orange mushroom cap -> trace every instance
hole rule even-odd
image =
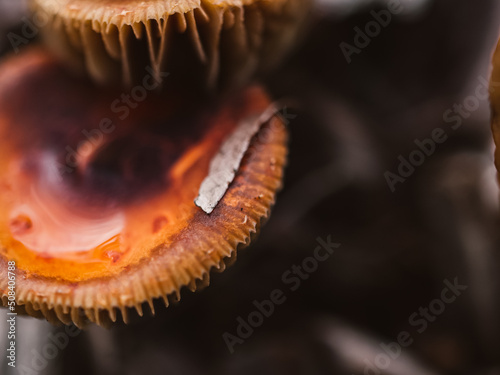
[[[287,150],[287,130],[279,116],[271,116],[254,136],[231,184],[211,214],[207,214],[193,203],[212,161],[225,141],[242,122],[265,111],[271,102],[260,87],[251,87],[228,99],[201,104],[173,94],[151,94],[135,107],[116,112],[113,105],[123,93],[98,90],[87,83],[72,76],[48,54],[37,48],[8,59],[0,67],[0,295],[5,306],[8,298],[7,261],[16,262],[16,300],[19,308],[34,316],[43,316],[52,322],[74,323],[81,326],[90,321],[105,325],[116,320],[116,310],[120,309],[125,320],[127,308],[135,307],[141,315],[143,303],[178,295],[183,285],[195,289],[198,282],[207,283],[210,269],[222,269],[228,259],[234,258],[237,249],[248,245],[252,236],[268,216],[281,183]]]

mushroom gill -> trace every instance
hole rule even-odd
[[[90,321],[106,326],[116,320],[118,309],[125,321],[128,308],[135,308],[141,315],[144,302],[153,307],[152,299],[163,298],[168,305],[169,298],[178,298],[182,286],[195,290],[198,284],[208,284],[210,269],[223,269],[227,261],[235,257],[237,249],[246,246],[268,216],[281,183],[287,150],[287,130],[279,116],[271,116],[252,139],[233,181],[211,214],[207,214],[193,203],[209,170],[210,163],[224,142],[242,122],[265,111],[271,103],[262,88],[255,86],[239,91],[230,97],[199,101],[171,93],[152,93],[125,116],[112,110],[119,91],[97,89],[86,81],[71,75],[52,57],[42,49],[34,48],[6,60],[0,66],[0,289],[3,305],[7,304],[7,262],[16,261],[18,307],[33,316],[44,317],[53,322],[74,323],[80,327]]]
[[[276,64],[297,38],[310,7],[311,0],[147,0],[33,0],[35,10],[47,16],[50,21],[43,30],[46,43],[61,57],[68,61],[80,71],[87,71],[94,80],[102,84],[121,83],[128,87],[138,82],[148,67],[158,75],[162,72],[175,72],[171,80],[184,85],[213,88],[240,85],[244,83],[256,72],[264,71]]]

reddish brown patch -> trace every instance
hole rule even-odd
[[[108,258],[109,259],[114,263],[116,263],[120,258],[122,254],[118,252],[110,250],[107,251],[103,253],[104,257]]]
[[[10,223],[10,229],[12,234],[17,236],[18,235],[22,235],[31,230],[32,226],[33,226],[32,222],[30,218],[24,215],[20,215],[13,219]]]
[[[153,234],[155,234],[159,232],[168,222],[168,219],[164,216],[163,215],[156,218],[153,223]]]
[[[40,260],[49,261],[53,259],[54,259],[54,257],[53,255],[49,253],[44,251],[37,254],[37,258]]]

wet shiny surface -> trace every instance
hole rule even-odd
[[[159,96],[149,91],[147,101],[133,101],[134,94],[100,91],[72,77],[45,55],[35,50],[21,62],[6,64],[0,74],[0,106],[4,109],[0,118],[0,173],[3,177],[0,189],[0,226],[1,240],[7,256],[18,261],[19,267],[43,276],[63,276],[68,280],[76,280],[89,275],[109,275],[147,256],[149,251],[160,243],[169,244],[171,237],[187,226],[193,215],[199,210],[193,203],[202,180],[207,175],[209,161],[238,122],[235,116],[253,115],[264,102],[259,98],[250,105],[244,105],[246,94],[258,98],[259,92],[255,90],[232,99],[232,104],[215,115],[217,103],[207,103],[202,108],[194,101],[182,106],[179,95]],[[192,105],[200,109],[193,116]]]

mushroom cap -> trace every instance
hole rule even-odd
[[[202,106],[193,114],[193,103],[183,98],[152,94],[125,117],[111,109],[117,93],[97,89],[70,74],[42,49],[31,49],[2,63],[0,67],[0,293],[4,307],[8,298],[8,261],[16,261],[16,299],[19,311],[57,323],[84,325],[90,321],[104,326],[116,321],[118,309],[125,321],[128,308],[135,308],[142,315],[142,305],[158,298],[177,299],[183,285],[193,289],[208,284],[210,269],[224,269],[226,262],[234,260],[237,249],[247,246],[269,213],[281,184],[287,149],[287,131],[280,117],[272,116],[252,139],[233,181],[211,214],[207,214],[194,204],[201,184],[208,174],[211,162],[225,141],[243,121],[263,112],[271,104],[264,91],[255,85],[228,98]],[[165,127],[163,122],[178,122],[178,127]],[[138,127],[137,122],[148,123]]]
[[[310,8],[311,0],[147,0],[33,0],[36,11],[48,16],[47,26],[42,29],[47,44],[60,56],[78,70],[87,71],[96,82],[107,85],[121,83],[129,88],[138,83],[148,66],[157,72],[168,72],[172,74],[170,85],[190,85],[194,87],[215,89],[243,85],[254,73],[265,71],[276,65],[282,58],[284,54],[296,41]]]

